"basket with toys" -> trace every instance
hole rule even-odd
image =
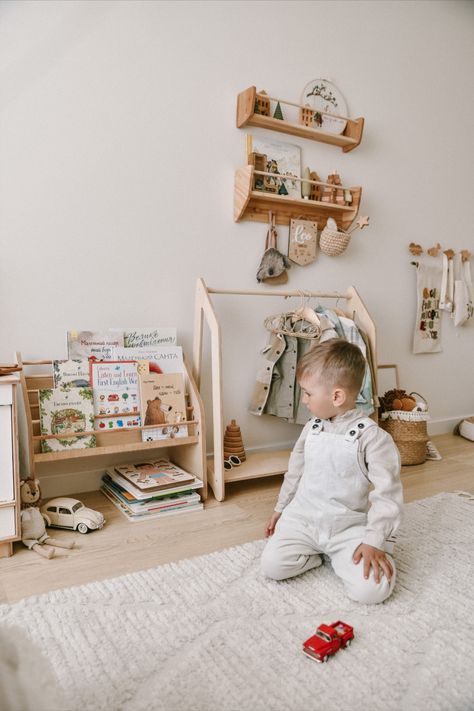
[[[380,426],[392,436],[399,451],[402,466],[420,464],[426,461],[428,436],[427,431],[427,422],[429,416],[425,399],[417,393],[413,392],[409,394],[403,389],[393,389],[388,391],[380,398],[381,410]]]

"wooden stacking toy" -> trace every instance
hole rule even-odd
[[[241,462],[245,461],[246,455],[241,434],[240,427],[237,425],[235,420],[231,420],[231,423],[226,428],[224,436],[224,458],[227,459],[232,455],[238,456]]]

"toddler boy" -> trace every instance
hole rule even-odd
[[[403,505],[399,453],[390,435],[377,426],[375,422],[355,409],[355,403],[364,375],[366,362],[358,347],[342,339],[332,339],[316,346],[303,357],[298,364],[297,375],[303,394],[303,401],[314,417],[306,424],[292,452],[274,512],[266,526],[265,534],[269,539],[262,555],[261,566],[264,576],[277,580],[295,576],[322,564],[321,553],[329,556],[334,572],[341,578],[350,599],[367,604],[379,603],[388,598],[394,588],[396,569],[390,553],[393,547],[391,540],[401,521]]]

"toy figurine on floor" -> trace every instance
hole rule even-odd
[[[72,542],[67,542],[51,538],[46,531],[45,521],[39,509],[41,494],[38,479],[28,479],[20,482],[21,516],[21,525],[22,541],[25,546],[33,550],[41,556],[49,559],[55,556],[55,552],[54,547],[72,549],[76,543]]]

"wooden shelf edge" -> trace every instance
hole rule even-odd
[[[361,143],[364,124],[364,118],[347,119],[347,124],[343,134],[334,134],[315,128],[278,119],[272,117],[254,113],[255,101],[257,94],[255,85],[238,94],[237,101],[237,115],[236,124],[239,129],[248,126],[253,126],[263,128],[320,142],[341,147],[344,153],[355,149]]]
[[[265,451],[248,454],[246,461],[239,466],[225,472],[225,483],[230,483],[240,481],[279,475],[283,474],[287,471],[289,458],[292,450],[286,449],[284,450],[275,450]],[[208,460],[208,471],[212,482],[213,466],[213,460]]]
[[[101,446],[92,448],[67,450],[48,453],[34,453],[34,459],[35,463],[39,463],[81,458],[107,456],[111,454],[124,453],[135,451],[146,451],[186,445],[196,444],[200,441],[198,436],[190,436],[192,437],[173,438],[162,440],[156,440],[152,442],[142,442],[130,443],[119,445]]]

